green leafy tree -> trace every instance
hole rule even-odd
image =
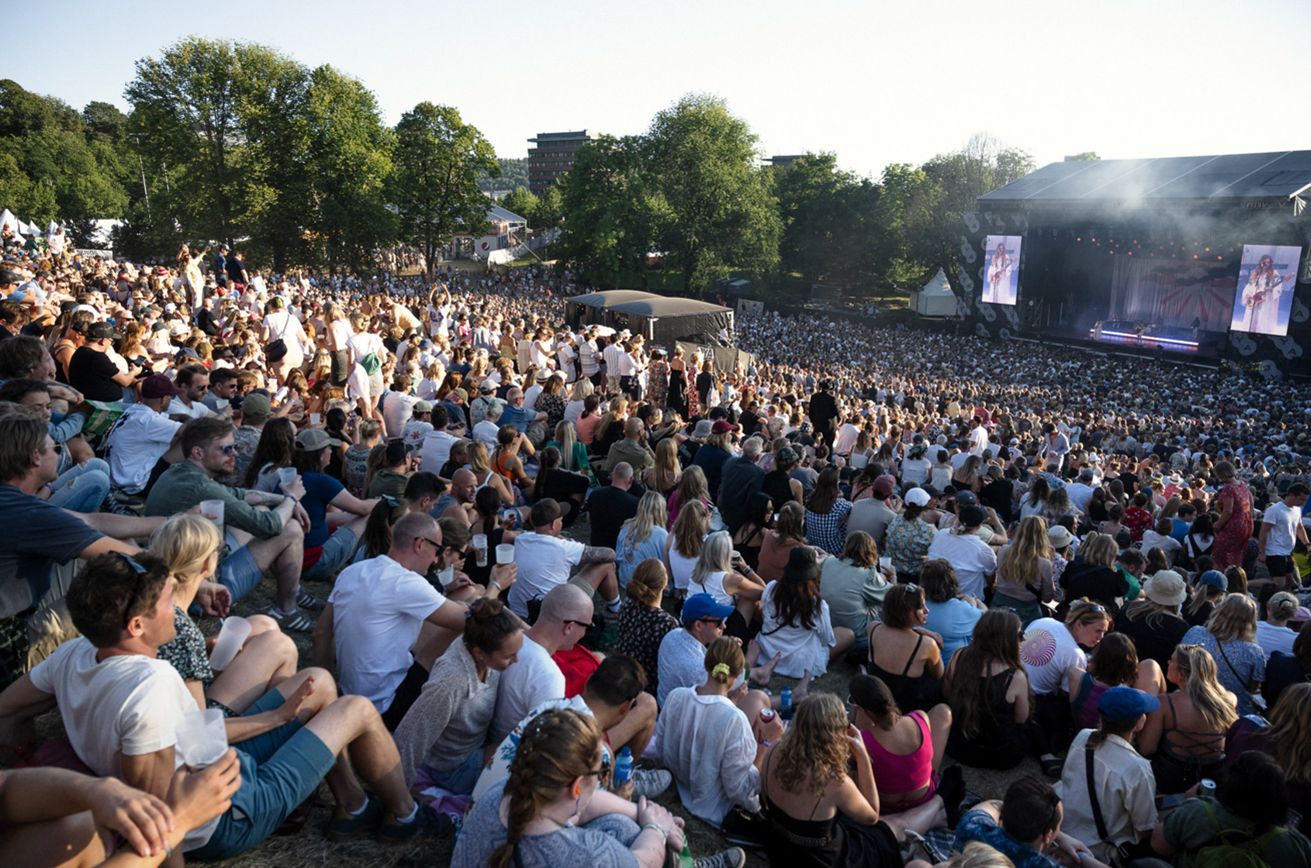
[[[534,227],[542,229],[549,229],[557,227],[560,223],[563,217],[564,199],[559,185],[552,185],[538,198],[534,214]]]
[[[527,188],[529,184],[529,175],[528,162],[526,158],[498,158],[501,175],[494,177],[486,173],[480,173],[478,177],[479,188],[488,193],[499,190],[513,190],[521,186]]]
[[[1100,157],[1096,152],[1091,151],[1065,157],[1065,161],[1100,161]]]
[[[437,250],[451,239],[458,230],[480,235],[487,226],[488,199],[478,188],[477,179],[480,171],[494,178],[499,176],[500,168],[491,145],[476,128],[463,122],[457,109],[424,102],[403,115],[396,127],[396,141],[391,199],[398,212],[401,238],[424,249],[430,277],[435,266]]]
[[[516,187],[502,199],[501,205],[509,211],[527,219],[531,227],[537,228],[536,213],[538,206],[538,198],[529,191],[525,185]]]
[[[721,98],[693,93],[656,115],[646,137],[646,149],[670,218],[661,222],[658,241],[671,267],[681,272],[685,289],[704,291],[719,268],[734,267],[760,275],[773,272],[777,268],[782,224],[775,199],[772,173],[759,166],[758,139],[743,120],[732,115]]]

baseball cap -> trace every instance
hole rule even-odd
[[[914,488],[907,492],[904,497],[904,501],[908,504],[923,507],[928,505],[930,498],[928,492],[922,488]]]
[[[734,432],[740,430],[738,425],[726,421],[721,419],[713,423],[712,429],[711,433],[715,435],[725,433]]]
[[[246,396],[242,404],[242,411],[244,416],[263,417],[271,415],[271,400],[268,395],[259,391],[254,391]]]
[[[958,514],[959,521],[962,526],[968,528],[979,527],[984,521],[987,515],[982,508],[972,505],[961,507]]]
[[[89,339],[94,340],[110,339],[117,340],[122,338],[122,334],[116,329],[112,323],[103,321],[92,323],[87,330],[87,335]]]
[[[570,503],[562,504],[551,498],[542,498],[531,508],[530,521],[533,527],[545,527],[570,512]]]
[[[181,395],[185,390],[174,385],[170,379],[164,374],[154,374],[144,379],[141,384],[141,396],[146,399],[153,399]]]
[[[1134,688],[1126,686],[1118,686],[1105,691],[1100,698],[1097,705],[1098,712],[1108,721],[1125,721],[1134,720],[1145,714],[1158,710],[1160,705],[1156,698]]]
[[[331,437],[324,429],[308,428],[301,431],[296,437],[296,450],[301,451],[315,451],[330,446],[340,446],[342,441]],[[250,400],[248,396],[244,406],[248,406]]]
[[[1216,570],[1209,570],[1201,574],[1197,581],[1200,583],[1210,585],[1222,591],[1227,592],[1228,584],[1227,578],[1223,572]]]
[[[976,494],[972,491],[967,489],[956,492],[956,501],[960,506],[975,505],[979,504]]]
[[[427,413],[432,411],[433,406],[430,402],[421,400],[415,403],[412,409],[412,412],[419,413]]]
[[[874,491],[885,496],[891,495],[895,487],[895,481],[893,477],[888,475],[884,475],[878,477],[873,484]]]
[[[684,623],[688,623],[705,618],[727,619],[734,611],[734,607],[718,604],[710,594],[701,593],[687,597],[683,605],[681,613],[681,619]]]

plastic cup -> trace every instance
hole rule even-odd
[[[210,657],[210,666],[213,671],[222,671],[229,666],[252,632],[252,626],[247,619],[237,616],[230,616],[224,620],[223,624]]]
[[[321,414],[317,413],[310,413],[310,422],[311,426],[317,427],[320,423],[321,419]]]
[[[439,571],[438,578],[443,587],[450,585],[454,578],[454,567],[450,566]]]
[[[886,569],[891,569],[893,565],[891,556],[884,556],[879,558],[879,564],[881,568]]]
[[[280,484],[284,487],[291,485],[295,482],[298,473],[295,467],[285,467],[277,469]]]
[[[488,540],[486,534],[474,534],[472,541],[475,550],[477,566],[486,568],[488,560]]]
[[[176,749],[181,755],[185,764],[192,770],[200,770],[216,762],[222,758],[228,747],[223,713],[218,708],[187,713],[176,729]]]
[[[224,527],[224,516],[225,502],[222,500],[204,500],[199,504],[201,514],[207,517],[214,516],[213,521],[220,527]]]
[[[514,544],[502,544],[496,546],[496,560],[498,565],[514,563]]]

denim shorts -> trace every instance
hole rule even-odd
[[[234,604],[250,593],[264,577],[247,545],[232,551],[220,566],[218,581],[229,589]]]
[[[231,808],[221,817],[208,843],[186,855],[206,861],[228,858],[250,849],[268,838],[296,808],[314,793],[323,779],[336,763],[336,757],[316,734],[294,721],[236,745],[241,768],[241,786],[231,799]],[[252,705],[243,717],[277,709],[286,699],[274,689]]]
[[[337,572],[349,563],[355,552],[358,540],[352,531],[343,526],[332,533],[322,547],[319,560],[301,575],[303,579],[314,580],[327,577]]]

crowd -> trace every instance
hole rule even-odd
[[[336,800],[327,839],[455,837],[456,866],[660,865],[681,856],[702,868],[744,865],[744,847],[796,865],[901,865],[914,857],[966,866],[1225,864],[1311,865],[1311,632],[1296,553],[1306,549],[1310,400],[1303,389],[1194,368],[773,313],[738,321],[735,339],[747,363],[649,345],[641,335],[561,322],[575,276],[542,267],[472,274],[445,267],[434,282],[396,274],[408,251],[376,279],[262,273],[226,247],[181,249],[172,265],[139,266],[6,239],[0,293],[0,759],[17,770],[0,772],[0,850],[34,865],[148,865],[228,858],[302,825],[322,781]],[[271,600],[230,660],[198,628],[260,588]],[[968,796],[961,767],[1014,769],[1033,756],[1051,781],[1022,776],[994,803]],[[721,830],[734,847],[691,859],[682,819],[652,799],[673,785],[685,811]],[[184,737],[205,712],[224,730],[228,753],[200,760]],[[814,686],[838,660],[856,670],[841,696]],[[56,707],[66,736],[37,745],[35,718]],[[302,669],[293,634],[309,638],[313,665]]]

